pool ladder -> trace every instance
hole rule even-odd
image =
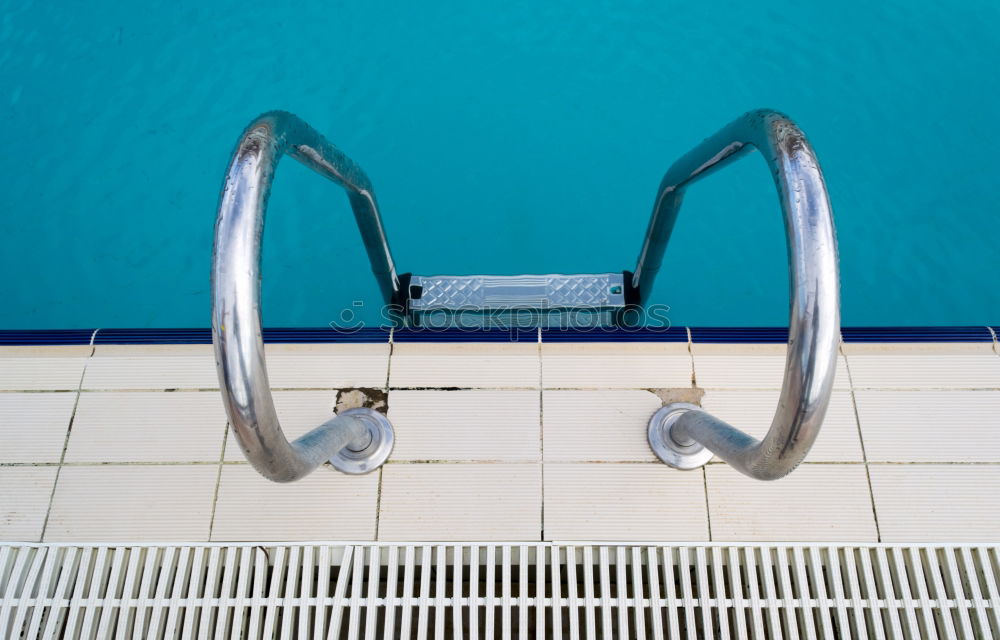
[[[804,134],[786,115],[759,109],[743,115],[694,148],[671,166],[661,182],[635,270],[614,273],[495,276],[488,275],[430,276],[397,273],[371,182],[359,166],[302,120],[288,112],[269,112],[254,120],[242,134],[228,168],[218,208],[212,266],[213,340],[222,394],[232,428],[247,458],[264,477],[281,482],[299,479],[326,461],[345,473],[365,473],[379,467],[391,453],[394,434],[387,417],[371,409],[348,409],[291,443],[283,436],[270,392],[261,330],[260,263],[264,216],[276,165],[285,153],[345,188],[382,296],[409,325],[419,325],[436,313],[461,326],[479,326],[502,314],[536,313],[540,323],[553,322],[571,326],[622,323],[630,310],[641,308],[651,291],[688,185],[757,148],[772,170],[784,216],[790,275],[790,320],[784,380],[776,413],[765,439],[757,440],[692,404],[669,403],[651,416],[647,438],[658,459],[679,469],[702,467],[714,454],[748,476],[764,480],[778,479],[791,472],[804,458],[818,435],[833,385],[840,331],[838,258],[832,211],[819,163]]]

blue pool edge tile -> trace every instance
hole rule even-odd
[[[538,332],[537,328],[525,329],[518,328],[481,330],[455,329],[405,328],[403,329],[395,329],[392,334],[392,341],[400,343],[427,342],[453,343],[461,342],[538,342]]]
[[[684,327],[671,327],[667,328],[653,327],[630,327],[628,328],[604,329],[600,328],[586,329],[546,329],[541,332],[541,341],[551,343],[580,342],[688,342],[688,329]]]
[[[783,327],[696,327],[594,329],[580,330],[534,329],[490,330],[462,330],[398,329],[392,332],[386,328],[362,328],[355,330],[337,330],[329,328],[264,328],[263,335],[265,343],[377,343],[392,342],[537,342],[540,334],[541,342],[687,342],[689,330],[691,341],[699,343],[786,343],[789,331]],[[117,328],[96,330],[81,329],[0,330],[0,346],[24,346],[106,344],[211,344],[210,328]],[[989,326],[895,327],[842,327],[842,338],[847,343],[919,343],[940,342],[991,343],[995,340]]]
[[[908,327],[843,327],[841,331],[844,342],[852,343],[879,342],[894,342],[899,343],[912,342],[916,343],[927,342],[993,342],[993,337],[988,327],[984,326]]]
[[[87,345],[91,343],[96,329],[45,329],[41,330],[0,330],[0,346],[17,346],[72,345]]]

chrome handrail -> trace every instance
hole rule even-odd
[[[747,113],[704,141],[672,165],[661,182],[632,283],[641,301],[648,297],[672,231],[687,186],[756,148],[761,151],[773,174],[784,214],[790,277],[790,312],[788,346],[783,383],[778,407],[767,435],[760,442],[694,405],[675,403],[666,405],[650,420],[648,436],[651,447],[661,460],[679,468],[695,468],[706,463],[715,454],[746,475],[763,480],[777,479],[791,472],[803,460],[818,435],[828,405],[834,379],[840,329],[838,260],[834,223],[827,190],[816,155],[801,130],[785,115],[765,109]]]
[[[267,373],[262,332],[260,294],[261,247],[265,213],[276,166],[283,155],[289,155],[346,190],[374,272],[387,303],[398,292],[399,283],[371,183],[360,168],[301,119],[289,113],[276,111],[261,115],[243,132],[227,171],[217,214],[212,270],[212,333],[219,381],[230,424],[248,460],[264,476],[279,483],[300,479],[328,459],[333,466],[348,473],[364,473],[380,466],[392,448],[392,427],[383,415],[367,408],[345,411],[291,443],[284,437],[276,414]]]

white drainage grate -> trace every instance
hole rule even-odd
[[[1000,638],[1000,557],[997,546],[675,546],[515,544],[343,545],[242,545],[162,546],[0,545],[0,638],[592,638],[651,639],[674,638]]]

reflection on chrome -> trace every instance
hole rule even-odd
[[[790,312],[788,347],[783,385],[776,413],[767,436],[760,442],[695,406],[677,403],[665,406],[650,420],[648,436],[651,447],[661,460],[679,468],[693,468],[705,464],[714,454],[745,474],[761,480],[777,479],[791,472],[803,460],[818,435],[828,405],[833,384],[840,332],[838,256],[832,210],[822,173],[816,155],[802,132],[788,117],[774,111],[760,110],[745,114],[703,142],[671,166],[661,183],[633,279],[641,300],[649,296],[682,202],[687,186],[754,149],[759,150],[772,171],[784,216],[790,275]]]
[[[266,205],[278,160],[286,153],[346,189],[373,268],[386,302],[397,292],[399,284],[370,181],[360,168],[297,116],[283,112],[271,112],[258,117],[243,133],[229,166],[220,199],[215,231],[212,272],[212,322],[217,371],[230,425],[248,460],[264,477],[283,483],[301,478],[326,461],[345,473],[366,473],[378,467],[387,459],[393,444],[393,430],[385,416],[370,409],[356,409],[342,413],[291,443],[284,437],[275,410],[268,379],[261,328],[260,259]]]

